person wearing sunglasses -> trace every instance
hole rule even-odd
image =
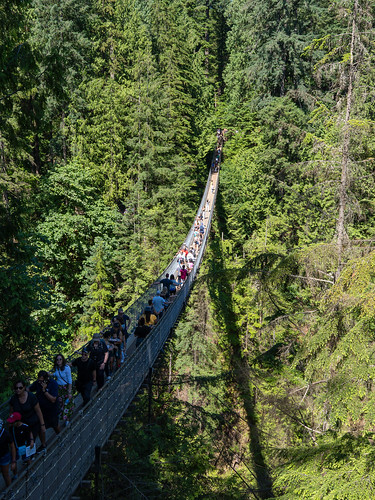
[[[40,452],[46,450],[46,441],[45,430],[46,428],[43,415],[37,398],[33,393],[26,391],[26,382],[22,379],[18,379],[14,384],[14,394],[9,402],[10,406],[10,413],[13,414],[16,412],[20,413],[22,418],[22,422],[28,425],[33,436],[40,436],[41,446],[37,451]]]

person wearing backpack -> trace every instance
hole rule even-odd
[[[7,419],[9,430],[15,446],[17,454],[16,455],[16,459],[21,458],[24,464],[30,465],[31,461],[31,457],[26,457],[26,448],[30,446],[30,449],[34,448],[35,444],[35,440],[33,434],[30,429],[28,425],[22,422],[21,414],[17,412],[13,412]],[[13,475],[13,479],[17,479],[17,462],[13,468],[12,466]]]

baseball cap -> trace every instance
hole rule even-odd
[[[8,424],[9,423],[13,423],[17,421],[20,421],[22,417],[21,418],[21,414],[17,412],[13,412],[7,419]]]

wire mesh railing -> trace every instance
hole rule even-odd
[[[95,446],[103,446],[110,436],[137,393],[157,358],[188,297],[203,256],[211,224],[217,190],[218,174],[210,173],[197,215],[202,212],[206,202],[213,177],[215,178],[214,187],[211,200],[211,209],[208,213],[205,233],[193,268],[175,299],[170,305],[161,319],[149,335],[115,373],[102,390],[98,392],[84,408],[73,416],[70,425],[48,443],[48,453],[44,456],[38,456],[14,483],[1,495],[1,499],[11,498],[17,500],[25,499],[32,500],[60,500],[68,498],[77,488],[93,462]],[[133,305],[124,312],[134,320],[134,324],[151,297],[155,295],[156,285],[152,285]],[[162,273],[177,274],[178,266],[177,255]],[[194,223],[183,244],[191,246],[194,228]]]

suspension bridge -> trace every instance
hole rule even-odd
[[[194,265],[183,286],[158,323],[138,348],[134,349],[133,334],[129,343],[129,354],[125,361],[112,377],[87,405],[73,416],[69,426],[63,429],[61,433],[51,438],[47,444],[48,452],[44,455],[39,455],[20,475],[9,488],[0,494],[0,500],[63,500],[70,498],[81,483],[95,459],[95,450],[106,443],[148,376],[164,345],[180,315],[186,303],[202,260],[210,231],[218,186],[221,149],[215,149],[216,168],[211,168],[197,214],[205,213],[205,232]],[[149,299],[155,295],[157,288],[155,283],[125,311],[135,326]],[[178,275],[177,255],[163,272],[161,277],[167,273]],[[192,246],[194,231],[194,222],[182,245]],[[205,210],[208,199],[210,210]]]

